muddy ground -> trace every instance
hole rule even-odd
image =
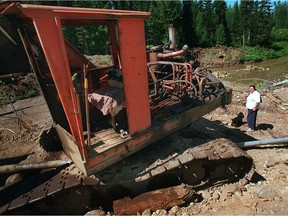
[[[257,173],[249,184],[246,185],[244,190],[240,190],[236,184],[227,184],[212,187],[196,192],[203,197],[203,200],[195,203],[190,203],[180,207],[176,206],[171,209],[161,210],[153,212],[148,209],[142,214],[152,215],[177,214],[181,215],[200,214],[273,214],[281,215],[287,214],[288,202],[288,152],[287,145],[270,146],[272,145],[244,149],[254,160]],[[205,116],[184,130],[169,137],[170,142],[192,142],[200,139],[206,142],[219,138],[225,138],[231,140],[235,143],[245,141],[287,137],[288,131],[287,122],[288,96],[288,88],[284,87],[268,90],[261,90],[263,102],[258,115],[258,130],[253,132],[247,132],[245,101],[247,94],[247,87],[239,84],[224,83],[234,89],[233,102],[224,109],[220,108]],[[48,109],[42,96],[32,98],[18,101],[15,103],[6,105],[0,109],[0,165],[6,164],[36,162],[58,159],[67,159],[66,155],[62,151],[54,152],[46,152],[39,144],[40,135],[47,125],[52,121]],[[11,176],[3,174],[0,182],[1,188],[21,178],[20,174]],[[231,119],[235,118],[240,112],[244,112],[243,124],[238,126],[231,126]],[[122,169],[123,175],[125,175],[125,169]]]

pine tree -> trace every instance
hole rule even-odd
[[[204,22],[204,15],[202,11],[198,11],[196,18],[196,24],[195,28],[196,32],[196,35],[198,39],[198,46],[208,46],[207,42],[208,34],[205,23]]]
[[[254,2],[252,1],[241,0],[240,5],[240,26],[241,30],[242,44],[244,46],[249,45],[250,41],[251,27],[251,18],[253,6]]]
[[[158,45],[163,44],[162,41],[162,34],[164,34],[164,30],[163,23],[160,18],[159,10],[158,6],[159,2],[153,1],[151,1],[149,11],[151,15],[150,14],[150,19],[146,21],[146,28],[147,26],[146,35],[146,42],[148,46],[154,45]]]
[[[275,28],[288,28],[288,2],[286,1],[284,2],[280,2],[274,3],[274,10],[273,19]]]
[[[226,43],[226,39],[225,41],[226,36],[225,29],[223,24],[219,24],[218,26],[217,24],[217,28],[215,34],[216,43],[220,45],[225,45]]]
[[[172,24],[176,29],[176,37],[179,38],[179,33],[180,29],[178,28],[177,27],[180,25],[181,21],[181,15],[180,2],[178,1],[161,1],[159,5],[159,6],[160,11],[159,12],[161,17],[160,18],[163,22],[163,28],[164,26],[163,33],[164,33],[163,36],[162,41],[165,43],[169,42],[168,41],[168,27]],[[177,43],[178,45],[180,44],[178,43]]]
[[[231,45],[234,46],[240,46],[242,43],[241,37],[242,33],[240,26],[240,14],[239,9],[238,2],[235,2],[232,8],[231,7],[227,9],[226,14],[228,28],[230,33],[231,41]]]
[[[215,44],[215,40],[216,22],[215,15],[213,11],[213,6],[211,1],[210,0],[206,0],[204,3],[204,18],[203,16],[205,28],[206,33],[207,34],[203,35],[204,43],[206,46],[214,46]]]
[[[182,22],[182,33],[180,37],[183,40],[180,40],[181,45],[182,44],[186,44],[190,47],[194,46],[193,45],[193,38],[195,37],[195,33],[194,29],[193,22],[192,8],[191,1],[184,1],[183,4],[183,8]]]
[[[218,44],[225,45],[229,45],[231,40],[230,37],[230,35],[227,23],[226,15],[227,5],[225,1],[223,0],[222,1],[218,0],[220,1],[215,1],[213,5],[214,8],[216,21],[215,20],[216,28],[216,43]],[[220,34],[221,31],[222,38],[219,38]],[[218,29],[219,28],[221,29]]]
[[[254,8],[252,17],[251,22],[251,26],[253,27],[251,30],[251,40],[250,45],[255,46],[259,45],[262,46],[268,46],[269,44],[270,36],[272,28],[272,19],[271,8],[272,6],[270,1],[268,0],[261,0],[263,1],[255,2],[254,4]]]

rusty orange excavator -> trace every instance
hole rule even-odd
[[[225,88],[221,82],[208,70],[196,65],[195,54],[185,46],[180,50],[176,50],[172,40],[168,45],[153,47],[147,51],[145,39],[144,22],[150,15],[146,12],[103,9],[78,8],[34,5],[18,3],[5,2],[0,5],[1,19],[10,24],[10,28],[1,27],[7,45],[16,46],[12,41],[17,41],[18,46],[23,46],[31,67],[37,78],[55,124],[54,126],[61,141],[64,150],[74,163],[72,168],[67,168],[49,180],[51,187],[40,185],[36,189],[27,191],[20,197],[2,203],[2,212],[33,202],[64,189],[76,186],[87,181],[90,177],[85,177],[96,173],[114,164],[149,145],[187,126],[204,115],[232,101],[232,89]],[[137,183],[145,182],[146,186],[152,184],[157,179],[175,179],[177,184],[182,183],[197,185],[207,182],[229,181],[236,178],[244,182],[251,179],[253,172],[253,160],[233,143],[221,142],[216,145],[208,145],[189,148],[181,154],[172,154],[167,159],[159,160],[143,171],[138,173],[133,181]],[[64,37],[63,30],[65,26],[74,27],[89,26],[107,28],[107,39],[112,59],[110,66],[97,67],[93,64],[69,42]],[[68,175],[74,175],[71,179]]]

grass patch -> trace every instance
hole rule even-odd
[[[29,98],[34,97],[39,95],[39,94],[36,90],[30,89],[32,90],[29,90],[25,92],[24,93],[24,94],[19,95],[15,95],[15,100],[20,100]]]
[[[15,102],[15,101],[29,98],[34,97],[39,95],[39,91],[30,87],[25,87],[19,88],[19,86],[10,84],[7,84],[0,82],[0,105],[3,105]]]
[[[245,47],[241,48],[243,49],[245,54],[241,56],[240,57],[239,61],[241,62],[239,63],[250,62],[258,62],[262,61],[266,59],[277,58],[282,56],[282,53],[279,52],[272,49],[265,48],[257,46],[255,47]]]

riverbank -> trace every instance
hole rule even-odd
[[[266,48],[255,46],[257,47],[244,47],[240,48],[232,47],[218,46],[207,48],[198,48],[199,54],[199,59],[202,66],[210,68],[217,68],[233,66],[241,64],[253,64],[261,62],[268,60],[271,60],[287,56],[287,54],[279,52]]]

